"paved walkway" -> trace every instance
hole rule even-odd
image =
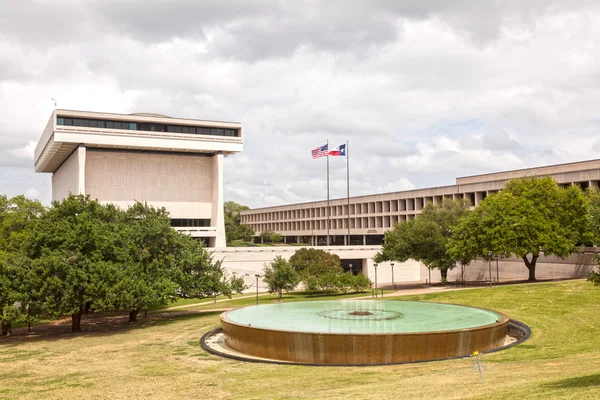
[[[239,299],[252,298],[256,297],[256,293],[252,295],[247,295],[236,297],[221,299],[214,301],[202,301],[195,303],[178,306],[169,307],[161,310],[172,310],[188,308],[193,307],[225,302]],[[259,293],[259,297],[260,296],[270,295],[266,292],[264,293]]]
[[[481,284],[464,287],[458,287],[454,285],[442,286],[426,286],[421,283],[413,284],[395,285],[398,286],[406,286],[402,289],[398,289],[394,292],[385,294],[384,298],[389,297],[405,296],[450,291],[466,290],[469,289],[485,288],[486,284]],[[222,299],[215,301],[217,302],[206,301],[179,306],[170,307],[162,310],[174,310],[200,306],[247,298],[252,298],[256,297],[256,293],[252,295],[246,295],[229,299]],[[534,282],[521,281],[501,283],[493,286],[505,286],[528,285],[546,283],[558,280],[539,280]],[[346,300],[367,299],[372,298],[371,294],[365,296],[349,298]],[[259,294],[259,296],[266,296],[271,293],[265,292]],[[389,287],[388,283],[384,287],[385,288]]]

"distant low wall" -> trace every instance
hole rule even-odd
[[[562,259],[552,256],[539,258],[536,267],[536,279],[566,279],[585,278],[589,272],[593,270],[597,264],[594,260],[592,254],[578,254]],[[491,278],[495,281],[499,276],[499,281],[520,280],[527,280],[529,273],[522,258],[512,257],[512,258],[495,260],[491,261]],[[465,281],[488,281],[490,273],[490,264],[486,261],[479,259],[474,261],[464,269]],[[461,268],[457,267],[448,273],[448,282],[455,282],[460,280]],[[421,281],[429,280],[429,271],[423,264],[420,271]],[[431,281],[435,283],[440,281],[441,277],[439,270],[431,270]]]
[[[247,284],[256,287],[256,274],[262,275],[264,266],[272,261],[278,256],[289,259],[301,246],[273,246],[271,247],[236,247],[216,249],[213,253],[214,260],[222,260],[224,267],[229,273],[244,277]],[[551,256],[547,257],[541,256],[537,262],[536,275],[537,279],[560,279],[583,278],[598,265],[592,256],[600,249],[590,248],[581,253],[562,259]],[[381,250],[381,246],[320,246],[319,249],[336,254],[343,260],[361,260],[363,265],[353,265],[354,270],[360,270],[375,283],[375,269],[373,258],[377,252]],[[430,276],[432,283],[440,282],[441,278],[440,272],[436,269],[429,271],[422,263],[412,260],[402,263],[394,262],[393,275],[394,283],[423,282],[429,282]],[[498,276],[500,282],[512,280],[526,280],[528,276],[528,271],[521,258],[513,257],[505,259],[499,259],[497,266],[495,259],[491,264],[491,277],[494,282]],[[489,279],[490,269],[487,261],[475,260],[465,268],[465,281],[485,281]],[[383,286],[392,282],[392,269],[390,261],[378,264],[377,273],[378,286]],[[459,282],[461,270],[459,266],[448,272],[448,282]],[[264,283],[259,278],[259,289],[264,289]]]

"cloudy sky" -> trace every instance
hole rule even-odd
[[[456,177],[533,166],[600,158],[600,5],[595,1],[505,0],[501,1],[391,0],[167,0],[0,0],[0,193],[11,195],[22,193],[48,202],[51,196],[50,175],[34,173],[32,163],[34,147],[50,115],[55,97],[59,108],[125,113],[152,112],[179,117],[243,122],[245,131],[244,152],[225,159],[225,198],[255,207],[325,199],[325,159],[311,160],[310,150],[328,142],[333,146],[350,141],[351,195],[367,194],[453,184]],[[345,159],[331,158],[331,198],[345,197]]]

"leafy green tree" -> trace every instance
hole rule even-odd
[[[178,271],[176,281],[178,285],[178,296],[182,298],[191,299],[197,299],[215,297],[221,294],[229,297],[236,292],[242,292],[246,287],[241,277],[235,277],[229,278],[226,272],[222,267],[222,261],[214,261],[210,252],[199,242],[191,237],[184,235],[179,235],[182,247],[176,256],[178,260]]]
[[[25,246],[25,253],[31,260],[32,273],[39,278],[40,285],[38,289],[46,311],[52,316],[70,315],[72,319],[72,332],[81,331],[81,317],[88,305],[91,310],[101,311],[113,309],[115,298],[114,288],[119,276],[119,269],[124,257],[123,235],[119,231],[119,211],[113,206],[104,206],[86,196],[80,195],[72,195],[60,202],[54,202],[52,207],[32,224]]]
[[[397,225],[385,234],[384,243],[381,250],[374,258],[376,262],[393,261],[405,262],[410,258],[421,262],[429,268],[436,268],[440,270],[443,282],[447,281],[447,272],[462,260],[449,251],[448,244],[453,233],[454,227],[468,214],[470,204],[465,200],[457,200],[445,199],[440,203],[435,205],[431,203],[427,204],[417,218]]]
[[[596,286],[600,285],[600,272],[596,271],[591,271],[588,275],[588,280],[594,283],[595,287]]]
[[[341,291],[341,292],[345,294],[350,290],[353,288],[355,280],[355,276],[352,272],[348,271],[337,275],[337,289]]]
[[[450,246],[452,254],[459,254],[463,256],[476,254],[486,257],[493,255],[507,257],[513,254],[522,258],[529,272],[529,280],[536,281],[536,264],[540,254],[551,255],[563,258],[578,251],[579,245],[592,241],[592,235],[589,229],[587,210],[587,200],[579,187],[559,188],[552,178],[525,177],[509,181],[503,190],[488,197],[456,227]]]
[[[290,263],[295,270],[300,274],[302,281],[306,281],[310,277],[316,277],[331,272],[335,274],[343,272],[343,270],[339,256],[324,251],[319,249],[309,248],[300,248],[290,257]]]
[[[255,232],[250,225],[246,224],[240,224],[237,228],[235,235],[236,239],[238,240],[242,240],[246,242],[250,242],[254,236]]]
[[[21,253],[21,249],[27,237],[30,224],[44,212],[45,208],[37,201],[28,199],[23,196],[16,196],[10,199],[3,195],[0,198],[0,316],[2,328],[2,335],[10,334],[13,323],[21,321],[30,321],[39,314],[39,302],[35,301],[36,290],[29,278],[38,279],[33,275],[31,275],[29,267]]]
[[[600,243],[600,191],[596,188],[591,188],[586,191],[585,195],[588,200],[587,218],[589,230],[593,238],[592,240],[594,244]],[[591,271],[588,275],[588,280],[594,283],[596,286],[600,285],[600,271]],[[600,257],[595,255],[596,262],[600,262]]]
[[[292,290],[299,284],[300,280],[299,274],[297,272],[290,264],[287,260],[280,256],[278,256],[270,263],[265,265],[263,269],[263,280],[268,286],[269,293],[277,292],[281,300],[283,290],[287,292]]]
[[[177,255],[181,248],[180,239],[181,235],[171,228],[169,213],[163,208],[157,209],[141,202],[137,202],[121,215],[123,216],[121,227],[122,240],[125,245],[125,262],[120,265],[118,278],[114,289],[115,301],[115,308],[129,311],[129,322],[136,322],[138,313],[156,305],[165,305],[177,298],[177,284],[175,280],[178,266]]]
[[[372,287],[372,283],[370,279],[365,275],[362,272],[354,276],[353,286],[353,290],[356,292],[363,292],[368,289]]]
[[[254,232],[250,226],[245,224],[241,224],[240,211],[249,210],[250,208],[232,201],[226,201],[224,204],[224,218],[226,237],[227,244],[235,240],[240,240],[250,241],[254,235]]]
[[[0,195],[0,250],[11,251],[19,251],[28,234],[27,229],[30,223],[41,216],[45,210],[44,206],[38,201],[29,199],[21,195],[8,199],[5,195]]]
[[[275,233],[275,232],[269,230],[261,232],[260,237],[262,240],[262,242],[267,243],[271,241],[271,239]]]
[[[320,290],[326,293],[332,293],[340,288],[340,276],[344,274],[340,272],[328,271],[317,276],[318,284]]]
[[[0,251],[0,313],[1,333],[3,337],[11,333],[12,323],[16,321],[19,317],[18,309],[15,308],[16,294],[15,289],[13,284],[14,280],[14,271],[9,269],[7,262],[7,255],[4,251]]]
[[[283,242],[283,237],[280,233],[274,232],[270,235],[270,241],[273,243],[279,243]]]

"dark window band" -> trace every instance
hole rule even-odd
[[[99,128],[123,130],[146,131],[164,132],[188,134],[194,134],[233,137],[238,137],[239,133],[237,129],[232,129],[205,127],[183,126],[151,123],[108,120],[86,119],[57,116],[57,125],[66,126],[77,126]]]
[[[171,219],[171,226],[174,227],[210,227],[210,219]]]

